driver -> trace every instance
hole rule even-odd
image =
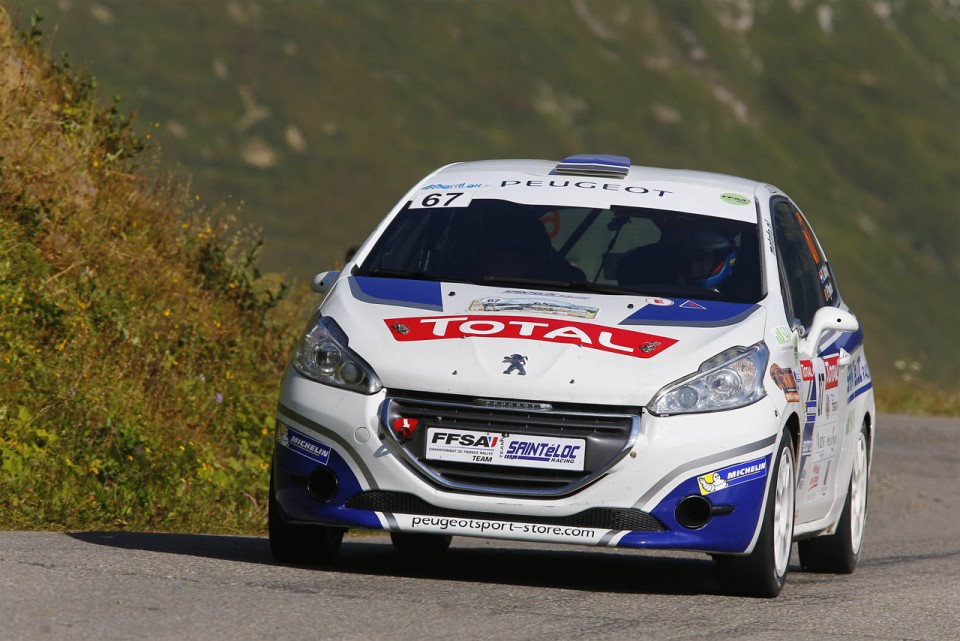
[[[678,284],[716,291],[733,273],[737,255],[736,248],[729,238],[713,231],[698,229],[681,228],[669,230],[664,234],[664,240],[671,249],[676,268]]]

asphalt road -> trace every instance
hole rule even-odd
[[[597,640],[614,639],[784,639],[960,639],[960,420],[881,416],[876,447],[863,559],[851,577],[802,573],[795,561],[785,590],[775,601],[720,596],[712,563],[707,556],[520,544],[458,538],[440,563],[425,564],[396,553],[383,535],[347,538],[339,565],[333,571],[274,565],[264,538],[121,532],[0,532],[0,640],[66,639],[277,639],[451,639]]]

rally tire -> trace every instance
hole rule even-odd
[[[789,561],[793,538],[796,485],[795,448],[792,436],[786,428],[782,433],[773,468],[771,481],[758,538],[752,552],[742,556],[716,556],[719,582],[722,592],[733,595],[763,598],[772,598],[778,596],[784,586],[789,570]]]
[[[331,563],[337,558],[346,529],[332,526],[293,524],[285,522],[281,516],[274,489],[273,472],[271,476],[268,509],[268,525],[270,549],[273,556],[278,562],[305,565],[322,565]]]
[[[450,546],[453,537],[449,535],[424,533],[410,533],[392,531],[390,535],[393,546],[400,552],[413,555],[434,555],[444,553]]]
[[[850,482],[842,513],[834,534],[821,536],[798,543],[798,552],[802,569],[811,572],[843,574],[852,574],[856,568],[860,558],[864,528],[867,514],[867,492],[868,486],[869,454],[867,429],[865,423],[861,428],[855,450]]]

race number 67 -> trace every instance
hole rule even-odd
[[[433,208],[464,207],[468,205],[472,199],[472,192],[468,191],[432,191],[427,193],[415,196],[410,206],[411,209],[416,208]]]

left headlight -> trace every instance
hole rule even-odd
[[[647,410],[656,415],[667,415],[716,411],[734,409],[751,404],[763,398],[766,394],[763,383],[763,378],[769,354],[763,341],[748,347],[739,346],[727,350],[704,362],[695,373],[672,383],[660,390],[649,403]]]
[[[316,315],[312,320],[298,346],[293,361],[294,368],[303,376],[320,383],[359,392],[365,394],[374,394],[382,389],[382,384],[370,365],[348,347],[348,340],[346,334],[332,318]]]

